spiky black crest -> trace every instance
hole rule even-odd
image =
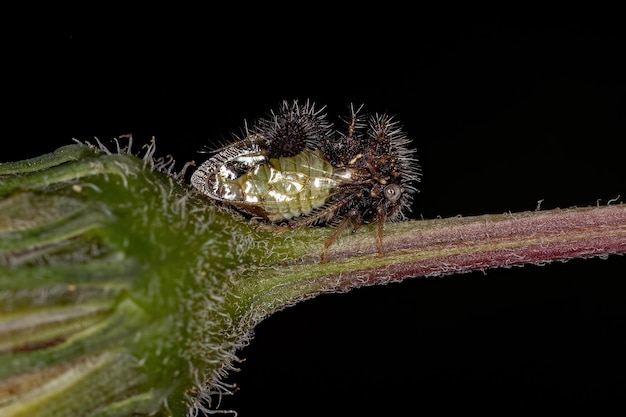
[[[371,150],[370,158],[377,161],[376,166],[381,176],[392,183],[401,184],[403,191],[402,196],[392,209],[387,210],[387,220],[396,220],[404,218],[404,210],[410,210],[413,194],[417,192],[416,183],[420,181],[421,172],[414,151],[408,147],[411,141],[404,132],[400,123],[386,113],[372,115],[369,120],[368,137],[368,144]]]
[[[308,101],[301,106],[296,100],[291,103],[284,101],[278,111],[271,111],[268,117],[259,119],[254,127],[254,131],[263,135],[266,139],[266,146],[271,158],[295,156],[306,148],[316,148],[318,144],[331,134],[331,126],[326,120],[326,116],[323,112],[324,108],[316,110],[314,105]]]

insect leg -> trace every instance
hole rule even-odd
[[[300,227],[313,225],[317,223],[322,221],[327,222],[332,220],[333,214],[336,214],[342,207],[348,203],[350,197],[346,197],[336,201],[328,205],[324,206],[315,212],[305,217],[291,222],[290,225],[294,230]]]
[[[341,232],[345,230],[347,226],[351,225],[351,220],[349,217],[345,217],[337,226],[332,234],[326,241],[323,248],[321,256],[321,263],[328,263],[327,252],[329,248],[335,241]]]
[[[377,211],[377,232],[376,236],[378,251],[378,256],[383,256],[384,252],[382,240],[384,231],[385,217],[384,209],[379,207]]]

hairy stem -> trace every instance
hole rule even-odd
[[[255,271],[254,280],[247,280],[238,287],[240,298],[253,300],[253,305],[245,308],[270,313],[294,301],[309,298],[325,292],[342,292],[355,288],[399,281],[413,277],[441,276],[491,268],[518,266],[529,264],[545,264],[550,262],[626,253],[626,206],[622,204],[613,206],[549,210],[543,211],[404,222],[387,225],[385,236],[385,256],[376,256],[375,232],[348,236],[340,240],[331,252],[330,257],[334,261],[328,265],[319,263],[319,258],[315,256],[285,263],[280,268]]]

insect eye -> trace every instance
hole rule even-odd
[[[392,202],[396,202],[401,196],[402,192],[402,190],[400,186],[396,184],[388,184],[384,189],[384,194],[385,198]]]

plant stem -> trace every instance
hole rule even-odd
[[[393,282],[418,277],[442,276],[492,268],[518,266],[529,264],[543,265],[550,262],[626,253],[626,204],[611,206],[554,210],[404,222],[389,225],[386,229],[384,242],[386,250],[384,257],[376,257],[375,233],[347,236],[339,241],[331,252],[330,258],[334,260],[330,265],[320,264],[317,256],[283,264],[279,268],[256,271],[253,279],[241,283],[237,290],[238,298],[253,300],[253,304],[243,309],[257,311],[257,321],[286,305],[324,293],[344,292],[356,288]]]

